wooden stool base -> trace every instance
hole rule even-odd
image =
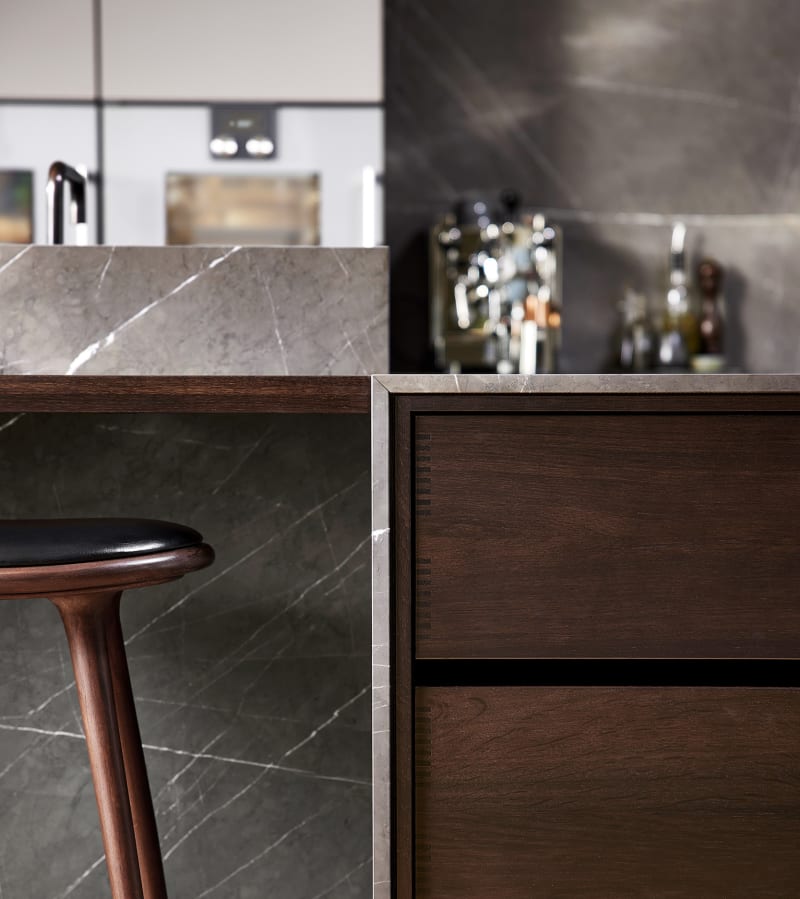
[[[119,616],[120,600],[124,589],[149,586],[173,580],[213,562],[213,549],[202,543],[178,549],[90,562],[38,566],[0,567],[0,600],[47,596],[59,610],[70,649],[96,797],[113,899],[167,899],[162,859]]]
[[[124,645],[111,650],[110,643],[116,642],[111,623],[118,620],[120,593],[74,595],[53,599],[63,621],[69,645],[76,682],[102,832],[113,899],[144,899],[125,761],[121,739],[120,717],[115,700],[117,694],[131,693],[126,671],[125,684],[119,684],[120,670],[112,671],[111,652],[117,661],[121,652],[124,657]],[[166,899],[164,888],[153,895]],[[130,713],[124,708],[122,717],[128,718]]]

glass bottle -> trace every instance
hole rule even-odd
[[[686,275],[684,250],[686,227],[683,223],[679,222],[674,225],[672,232],[669,271],[669,286],[666,297],[666,303],[661,323],[656,363],[659,370],[666,371],[688,371],[692,356],[696,354],[699,347],[697,319],[693,313]]]
[[[644,372],[650,370],[652,362],[653,337],[648,317],[646,297],[628,288],[620,305],[620,326],[616,345],[614,365],[615,369],[625,372]]]

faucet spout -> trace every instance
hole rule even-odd
[[[74,168],[61,161],[56,161],[50,166],[46,191],[47,191],[48,211],[47,230],[48,242],[52,244],[64,244],[64,187],[67,182],[70,188],[70,198],[71,220],[76,226],[76,243],[84,245],[88,242],[88,234],[86,212],[86,177]]]

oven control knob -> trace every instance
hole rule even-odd
[[[269,138],[262,135],[249,137],[245,145],[246,152],[253,157],[263,158],[273,155],[275,148],[275,143]]]
[[[235,137],[228,134],[220,134],[213,137],[210,143],[210,151],[213,156],[221,158],[228,158],[235,157],[239,150],[239,144]]]

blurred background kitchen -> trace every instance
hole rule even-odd
[[[49,163],[59,158],[89,173],[89,241],[116,244],[254,243],[389,246],[392,254],[391,364],[394,371],[787,371],[800,369],[800,306],[793,292],[800,272],[800,75],[796,59],[800,14],[790,0],[510,0],[489,4],[472,0],[343,0],[335,5],[314,0],[231,0],[222,6],[181,0],[75,0],[67,7],[49,0],[4,3],[0,33],[0,241],[45,240],[45,187]]]

